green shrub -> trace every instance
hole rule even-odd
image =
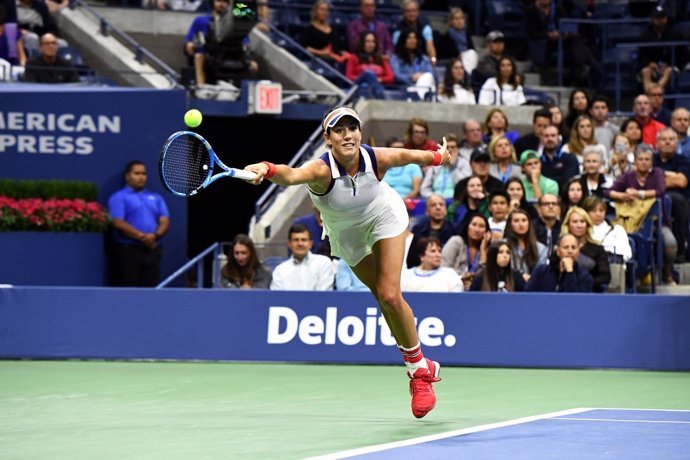
[[[38,198],[46,200],[53,199],[81,199],[85,201],[96,201],[98,197],[98,187],[94,182],[78,181],[52,180],[22,180],[0,179],[0,196],[17,199],[34,198]]]

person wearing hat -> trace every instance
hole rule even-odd
[[[656,82],[664,88],[668,85],[674,69],[683,69],[688,61],[688,46],[682,46],[673,47],[667,46],[651,46],[649,47],[640,47],[638,53],[638,63],[640,70],[639,74],[644,91],[648,91],[651,83]],[[683,36],[668,26],[668,16],[663,6],[658,5],[651,12],[650,25],[641,33],[638,42],[679,41],[685,40]],[[675,49],[675,63],[673,54]]]
[[[493,30],[486,35],[485,41],[487,50],[487,54],[479,60],[477,66],[471,74],[471,84],[476,94],[487,79],[496,75],[496,69],[499,61],[504,56],[505,46],[505,40],[504,35],[501,31]]]
[[[559,187],[557,182],[542,175],[541,172],[541,160],[539,154],[533,150],[525,150],[520,157],[520,164],[524,177],[522,181],[527,200],[532,201],[537,200],[545,194],[550,194],[558,196],[559,191]]]
[[[480,178],[484,187],[485,192],[488,194],[498,191],[504,190],[504,186],[502,182],[489,174],[491,163],[491,157],[487,146],[483,145],[474,149],[470,157],[470,166],[472,171],[472,175],[459,181],[456,185],[454,195],[456,197],[462,196],[467,187],[467,184],[470,178],[475,176]]]
[[[306,184],[309,197],[321,213],[325,233],[329,236],[332,256],[339,257],[347,263],[362,282],[367,285],[378,303],[388,326],[399,347],[410,378],[411,407],[414,417],[421,418],[435,407],[436,399],[432,384],[439,381],[440,364],[424,357],[415,325],[414,313],[401,293],[401,276],[409,218],[403,198],[386,183],[380,180],[390,168],[410,164],[439,166],[450,162],[445,139],[437,151],[374,147],[362,143],[361,118],[353,108],[346,106],[336,106],[327,111],[321,124],[327,151],[317,159],[311,160],[296,168],[283,164],[276,165],[267,161],[248,165],[244,169],[257,175],[250,182],[258,186],[265,178],[281,186]]]

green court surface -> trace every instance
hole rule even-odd
[[[442,382],[436,384],[437,408],[421,421],[411,416],[404,366],[388,366],[178,362],[29,361],[0,361],[0,459],[297,459],[579,407],[690,409],[690,373],[604,370],[559,370],[443,367]]]

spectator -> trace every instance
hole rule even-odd
[[[562,6],[558,6],[550,0],[535,0],[533,4],[525,8],[524,15],[528,39],[536,41],[546,41],[545,55],[538,60],[542,62],[549,62],[549,56],[558,51],[558,41],[561,36],[563,43],[564,61],[569,64],[570,72],[570,86],[596,86],[602,83],[602,73],[601,66],[591,51],[587,42],[582,38],[578,32],[563,32],[559,30],[559,22],[561,18],[567,18],[568,14]]]
[[[387,183],[404,199],[409,199],[418,198],[420,194],[420,190],[423,178],[423,173],[421,167],[416,164],[408,164],[408,165],[389,168],[382,180]],[[392,137],[386,140],[385,146],[393,148],[404,148],[404,142],[396,137]]]
[[[580,176],[569,179],[561,190],[561,218],[563,219],[570,209],[570,208],[579,206],[584,198],[583,186],[580,181]]]
[[[584,160],[583,166],[584,170],[579,178],[584,198],[593,195],[603,198],[606,190],[610,188],[613,182],[611,178],[603,173],[604,168],[600,149],[596,146],[587,146],[584,150],[583,154]]]
[[[642,125],[637,119],[633,118],[629,118],[624,120],[621,126],[621,131],[628,139],[633,153],[636,149],[642,142]]]
[[[433,67],[437,61],[437,54],[434,43],[432,27],[427,20],[421,17],[419,11],[419,2],[416,0],[403,0],[401,4],[402,12],[402,17],[396,29],[392,34],[392,40],[397,49],[401,35],[408,33],[405,31],[413,30],[417,32],[417,41],[415,46],[418,48],[419,54],[426,56],[430,61]]]
[[[538,201],[537,207],[539,214],[538,218],[532,220],[537,240],[543,244],[547,249],[547,254],[551,255],[560,235],[561,230],[560,209],[560,199],[557,195],[551,194],[544,194]]]
[[[482,182],[483,187],[487,194],[497,190],[503,190],[504,188],[503,183],[498,179],[490,175],[489,173],[491,161],[491,156],[486,147],[481,147],[474,150],[470,158],[470,166],[472,170],[472,175],[479,177]],[[469,178],[465,178],[456,184],[454,196],[461,196],[464,190],[466,189]]]
[[[79,76],[76,68],[68,61],[58,56],[58,44],[57,37],[51,33],[46,33],[40,37],[40,48],[41,54],[28,60],[24,77],[24,81],[28,82],[45,83],[70,83],[79,82]]]
[[[669,46],[653,46],[651,47],[640,47],[638,53],[638,64],[640,68],[640,77],[644,92],[648,90],[649,85],[654,82],[665,88],[668,84],[675,68],[683,69],[688,60],[687,46],[678,46],[673,49]],[[659,5],[652,10],[649,27],[642,32],[639,38],[640,42],[675,41],[681,40],[685,38],[668,26],[668,18],[663,6]],[[672,57],[675,53],[675,62],[672,62]]]
[[[265,33],[270,33],[271,29],[269,25],[270,23],[275,22],[273,11],[270,10],[268,0],[258,0],[256,4],[256,11],[258,22],[255,27],[259,30]]]
[[[633,170],[634,158],[633,149],[627,135],[620,133],[614,137],[614,142],[613,149],[610,156],[609,170],[608,171],[612,178],[615,179],[624,174]]]
[[[450,162],[446,165],[433,166],[429,167],[424,175],[421,187],[421,196],[425,198],[437,193],[447,199],[451,199],[454,195],[455,185],[461,180],[471,175],[472,171],[468,161],[459,157],[458,137],[453,133],[449,133],[445,137],[447,149],[451,156]]]
[[[605,292],[606,286],[611,282],[611,275],[608,256],[605,250],[598,241],[593,238],[593,225],[588,213],[580,207],[574,206],[568,211],[563,220],[561,231],[561,235],[570,234],[576,237],[579,246],[580,252],[578,259],[578,264],[583,268],[589,272],[593,280],[593,292]]]
[[[484,122],[485,130],[482,141],[489,144],[492,139],[503,136],[507,138],[512,145],[518,138],[520,134],[516,131],[509,131],[509,123],[508,118],[504,111],[499,108],[493,108],[487,112]]]
[[[489,197],[488,204],[488,208],[490,215],[488,219],[489,226],[489,230],[492,236],[492,240],[502,239],[505,229],[507,221],[507,217],[510,211],[510,197],[506,191],[494,191]]]
[[[295,218],[292,223],[294,225],[303,225],[308,229],[312,239],[311,252],[315,254],[330,255],[325,253],[327,248],[321,249],[328,241],[328,236],[323,233],[323,223],[320,212],[317,207],[312,204],[312,212]]]
[[[678,137],[677,153],[690,160],[690,136],[687,134],[690,127],[690,110],[681,107],[674,110],[671,117],[671,125]]]
[[[617,202],[626,203],[653,198],[662,198],[666,192],[666,187],[664,174],[662,168],[653,168],[653,148],[648,144],[640,144],[635,151],[635,157],[634,170],[624,174],[616,179],[609,192],[609,198]],[[663,281],[667,284],[674,284],[672,273],[673,264],[677,251],[677,243],[670,226],[668,217],[664,212],[663,224],[661,229],[664,249]],[[615,206],[618,212],[619,206]]]
[[[470,105],[476,105],[476,99],[472,89],[469,83],[469,79],[461,59],[455,57],[446,64],[443,82],[439,85],[438,92],[438,101],[445,103],[452,103]]]
[[[409,251],[407,259],[407,267],[411,268],[419,264],[419,254],[414,250],[417,246],[418,241],[423,237],[435,237],[439,239],[442,245],[446,243],[455,232],[455,227],[445,219],[448,212],[445,199],[439,195],[433,195],[426,200],[426,217],[416,224],[411,230],[414,235],[410,246],[412,250]]]
[[[521,78],[517,71],[514,60],[506,56],[500,59],[494,76],[487,79],[481,87],[477,104],[486,105],[518,106],[524,104],[526,100],[521,82]]]
[[[588,271],[581,267],[577,261],[580,252],[577,240],[573,235],[564,234],[559,239],[558,245],[549,260],[549,264],[542,264],[537,267],[525,286],[525,291],[540,292],[592,292],[593,286],[593,280]]]
[[[306,226],[299,224],[294,224],[289,228],[287,245],[292,255],[288,260],[278,265],[274,268],[270,285],[270,290],[279,290],[326,291],[333,290],[334,284],[334,275],[333,264],[330,258],[324,255],[315,254],[310,252],[313,244],[311,233]]]
[[[251,56],[246,45],[247,36],[238,36],[234,33],[229,34],[225,31],[232,20],[233,26],[237,26],[241,21],[233,21],[233,15],[228,12],[229,0],[213,0],[211,15],[203,15],[195,18],[185,36],[185,52],[192,59],[195,71],[195,80],[197,87],[209,83],[214,83],[230,75],[248,76],[258,73],[258,64]],[[235,27],[238,32],[241,28]]]
[[[476,68],[471,74],[471,84],[474,90],[478,91],[487,79],[496,76],[500,59],[504,56],[505,48],[505,41],[503,32],[495,30],[490,32],[485,36],[485,41],[487,49],[487,53],[479,61]]]
[[[486,217],[489,217],[488,207],[487,194],[480,177],[473,175],[466,179],[466,187],[462,188],[456,187],[453,200],[448,210],[447,220],[456,228],[461,228],[472,213],[480,213]]]
[[[394,81],[394,76],[393,71],[387,59],[379,52],[376,40],[376,35],[372,32],[363,32],[355,52],[349,55],[346,67],[346,77],[359,86],[359,92],[360,96],[371,97],[378,99],[387,99],[383,85],[391,85]]]
[[[542,175],[542,162],[537,152],[533,150],[525,150],[520,157],[520,163],[524,176],[522,183],[528,201],[537,200],[545,194],[551,194],[558,195],[559,187],[557,182],[549,178]]]
[[[526,193],[521,179],[514,177],[508,179],[505,185],[506,191],[510,197],[510,210],[517,209],[525,209],[533,220],[538,217],[538,213],[536,209],[526,198]]]
[[[642,135],[641,142],[651,145],[654,148],[656,148],[656,139],[657,133],[666,126],[652,118],[651,113],[651,107],[649,97],[645,94],[639,94],[634,100],[633,109],[634,117],[638,122],[641,128]]]
[[[632,257],[632,249],[630,245],[628,234],[622,226],[609,222],[606,218],[606,211],[607,207],[603,199],[597,196],[589,196],[583,202],[583,208],[589,215],[593,225],[592,230],[592,235],[595,240],[601,242],[602,247],[606,250],[609,255],[609,259],[618,263],[623,263],[629,261]]]
[[[605,146],[597,143],[594,135],[593,122],[591,118],[587,115],[583,115],[576,119],[572,127],[570,138],[567,144],[563,145],[562,152],[568,153],[576,157],[579,165],[579,173],[582,173],[583,169],[582,165],[584,161],[583,154],[584,149],[588,146],[596,146],[602,154],[602,159],[606,152]]]
[[[402,291],[407,292],[463,292],[463,286],[460,277],[452,268],[442,266],[441,261],[441,257],[442,245],[438,238],[432,237],[424,237],[419,240],[414,248],[420,261],[419,265],[404,270],[402,275],[401,286]]]
[[[221,275],[220,286],[225,288],[246,289],[268,289],[270,285],[272,276],[270,269],[259,261],[255,246],[251,238],[245,234],[239,234],[231,241],[230,250],[227,260],[221,270]]]
[[[620,132],[620,127],[612,123],[608,120],[609,114],[609,107],[608,98],[603,95],[597,95],[592,98],[589,113],[593,121],[594,127],[594,135],[596,142],[601,144],[605,147],[607,152],[612,148],[615,135]]]
[[[523,135],[514,142],[516,153],[518,157],[526,150],[539,150],[542,132],[544,128],[552,123],[551,114],[548,109],[538,109],[533,113],[532,128],[532,132]]]
[[[560,107],[554,103],[548,103],[543,106],[551,113],[551,123],[558,128],[559,133],[561,140],[565,139],[569,139],[570,135],[570,127],[566,125],[564,118],[563,113]]]
[[[443,247],[442,252],[442,266],[453,268],[460,277],[466,290],[469,288],[474,276],[482,270],[487,260],[487,251],[491,238],[487,219],[484,215],[477,213],[471,213],[465,223],[459,230],[458,234],[451,237]]]
[[[511,252],[508,243],[504,241],[498,241],[491,244],[487,251],[487,261],[484,270],[473,278],[469,291],[474,291],[497,292],[517,292],[524,291],[525,286],[525,282],[521,273],[512,269],[511,264]]]
[[[455,59],[460,59],[468,75],[472,74],[478,63],[478,55],[474,48],[471,32],[467,26],[467,21],[465,13],[460,7],[450,7],[447,19],[447,31],[439,36],[437,51],[440,58]]]
[[[357,278],[352,269],[343,259],[338,259],[335,278],[335,291],[364,291],[368,292],[369,288]]]
[[[308,52],[317,57],[327,62],[335,65],[339,64],[343,64],[349,59],[349,54],[345,49],[345,45],[341,42],[341,38],[334,31],[329,22],[330,10],[331,6],[329,0],[315,0],[312,8],[310,25],[303,32],[301,36],[301,42]]]
[[[663,128],[658,135],[658,151],[653,157],[653,167],[663,169],[666,188],[665,193],[671,200],[672,230],[677,243],[677,253],[675,263],[684,263],[686,259],[686,247],[688,240],[688,220],[690,212],[690,187],[688,187],[688,178],[690,178],[690,162],[687,158],[677,154],[677,136],[673,128]]]
[[[395,47],[395,52],[391,59],[391,65],[395,78],[395,82],[407,86],[409,91],[415,91],[418,95],[420,99],[424,99],[427,93],[435,91],[436,83],[434,68],[432,62],[427,55],[422,53],[417,45],[421,37],[417,31],[413,29],[408,29],[399,34]]]
[[[435,151],[439,148],[438,144],[435,140],[429,139],[429,127],[428,123],[425,119],[418,117],[414,117],[409,120],[405,138],[405,142],[404,147],[409,149],[430,150]]]
[[[481,126],[477,120],[473,119],[467,119],[462,125],[463,139],[460,145],[460,156],[470,162],[472,153],[479,148],[487,148],[486,144],[482,141]]]
[[[549,126],[543,129],[541,142],[542,150],[540,159],[542,163],[542,174],[547,177],[556,181],[561,189],[567,180],[580,174],[578,161],[575,155],[568,154],[561,149],[558,132],[556,126]]]
[[[47,33],[57,34],[57,29],[48,8],[47,4],[42,0],[16,0],[17,22],[20,28],[24,31],[32,32],[40,36]]]
[[[24,66],[27,59],[23,43],[22,32],[15,23],[6,22],[6,13],[4,7],[0,4],[0,64],[4,59],[9,65],[16,66]],[[11,75],[4,75],[0,74],[0,80],[5,79],[9,80]],[[0,71],[2,71],[1,66]]]
[[[357,46],[362,33],[366,31],[373,31],[376,36],[379,52],[387,58],[391,58],[394,51],[394,44],[392,40],[390,31],[385,21],[376,18],[376,0],[359,0],[359,17],[352,19],[348,24],[347,29],[347,33],[349,49],[353,53],[357,52]]]
[[[590,104],[589,94],[583,89],[577,89],[572,90],[569,97],[568,112],[565,118],[564,123],[569,133],[572,129],[576,119],[581,116],[588,115],[588,111]]]
[[[108,205],[114,228],[111,267],[112,285],[117,286],[148,287],[156,286],[160,280],[160,269],[162,254],[160,240],[167,233],[170,223],[169,213],[166,203],[160,195],[146,189],[147,179],[146,165],[139,161],[131,161],[126,166],[124,172],[125,186],[109,198]]]
[[[647,85],[646,94],[650,102],[650,113],[653,119],[669,127],[671,123],[671,112],[664,106],[664,87],[657,83],[651,83]]]
[[[522,209],[512,210],[509,216],[504,235],[511,249],[511,263],[513,269],[522,272],[526,282],[529,278],[529,276],[539,263],[546,263],[547,255],[547,248],[537,240],[528,213]]]
[[[506,136],[497,136],[489,144],[489,151],[491,159],[491,164],[489,170],[489,174],[503,183],[506,183],[508,179],[512,177],[520,178],[524,177],[517,162],[515,150],[511,142]]]

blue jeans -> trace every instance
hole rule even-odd
[[[358,76],[354,82],[359,86],[359,92],[360,96],[372,96],[377,99],[386,99],[385,92],[382,84],[378,80],[377,76],[371,70],[366,70]]]

